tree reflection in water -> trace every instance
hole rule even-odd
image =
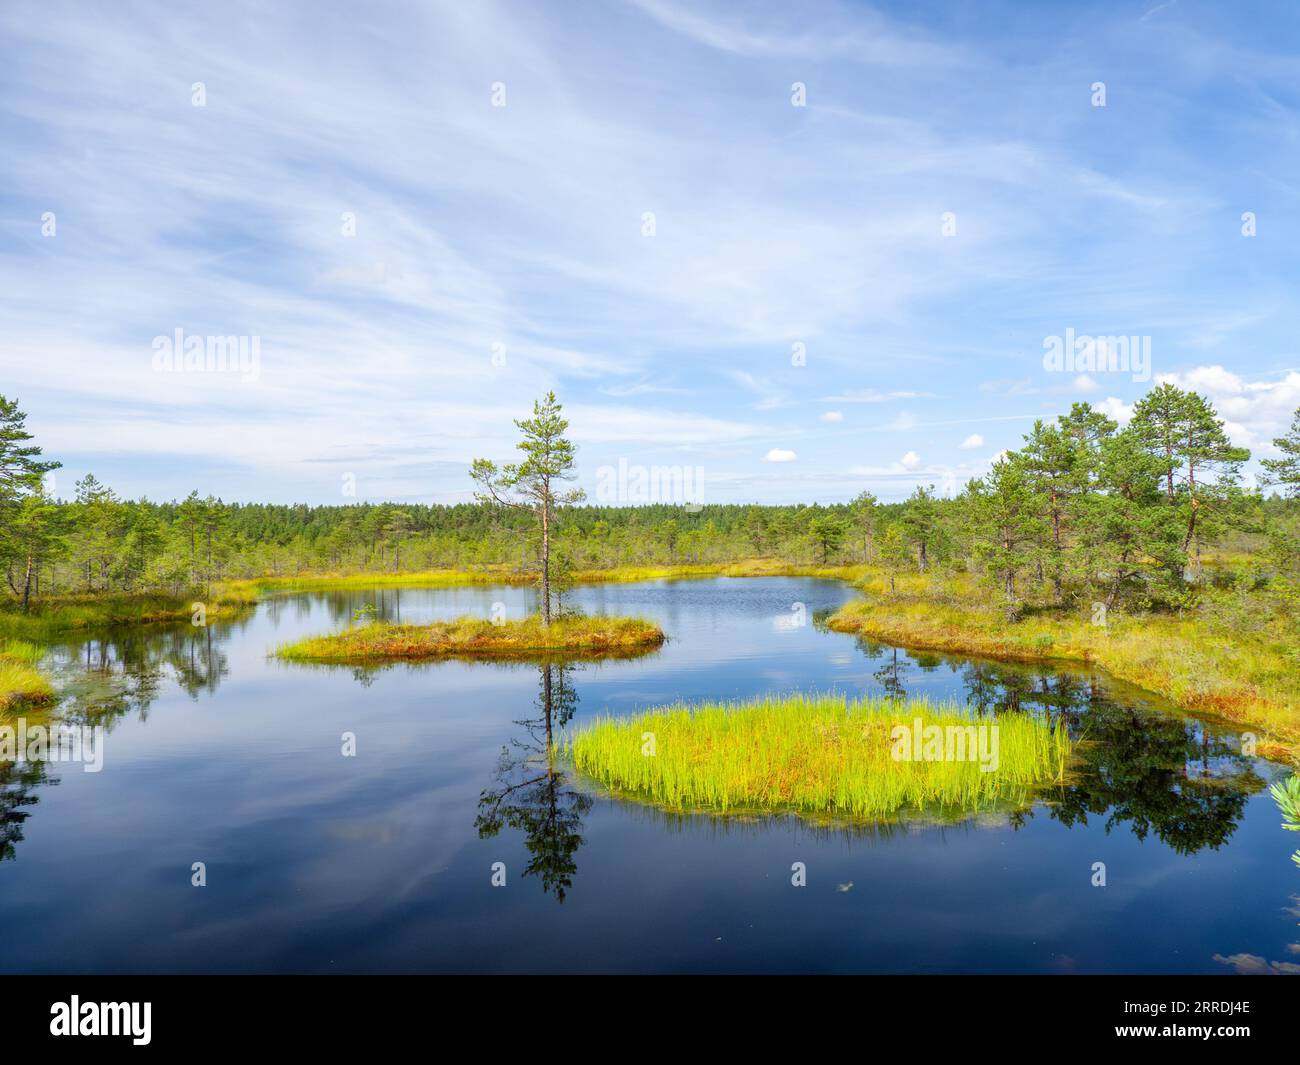
[[[130,712],[138,712],[143,720],[160,691],[164,677],[170,675],[184,693],[197,700],[200,694],[214,694],[229,674],[229,663],[224,648],[233,625],[199,626],[186,625],[126,626],[92,634],[53,648],[54,667],[64,694],[58,710],[65,721],[110,725]]]
[[[592,806],[592,798],[569,787],[555,750],[555,731],[567,725],[577,707],[578,697],[570,679],[575,665],[548,662],[539,666],[538,716],[516,722],[524,731],[524,737],[514,737],[502,750],[491,786],[481,793],[475,825],[481,839],[494,838],[505,827],[523,832],[530,859],[523,874],[539,876],[544,892],[552,893],[561,904],[577,870],[575,855],[582,842],[583,818]]]
[[[58,782],[47,779],[45,762],[24,763],[0,761],[0,862],[14,859],[16,845],[22,841],[25,823],[30,814],[28,808],[39,802],[35,790],[39,785]]]
[[[1202,723],[1142,705],[1144,697],[1135,691],[1125,693],[1126,706],[1116,702],[1109,686],[1091,673],[1012,664],[973,661],[903,652],[922,670],[944,661],[961,671],[967,704],[982,716],[1024,711],[1064,726],[1075,743],[1078,757],[1068,783],[1043,795],[1050,817],[1067,826],[1088,824],[1089,817],[1103,817],[1106,832],[1125,824],[1140,841],[1151,834],[1181,855],[1222,846],[1238,828],[1248,799],[1266,786],[1234,732],[1219,732]],[[863,652],[885,664],[874,675],[889,696],[902,697],[907,662],[900,664],[895,649],[862,640]],[[1031,808],[1011,817],[1015,827],[1035,813]]]
[[[1152,835],[1181,854],[1222,846],[1237,830],[1248,798],[1265,786],[1235,735],[1143,704],[1151,697],[1081,671],[968,660],[909,652],[861,641],[862,648],[877,667],[874,678],[889,696],[905,699],[915,670],[955,669],[962,677],[966,701],[980,716],[1022,710],[1064,725],[1077,744],[1078,759],[1068,783],[1042,796],[1049,816],[1065,826],[1082,825],[1101,817],[1106,831],[1125,825],[1140,840]],[[569,723],[578,701],[571,680],[575,665],[549,662],[539,668],[538,716],[517,723],[524,732],[503,749],[491,787],[481,793],[476,826],[482,838],[495,837],[505,826],[523,833],[531,857],[524,874],[539,876],[544,890],[562,901],[574,878],[583,822],[593,800],[571,787],[551,748],[556,731]],[[84,635],[51,650],[63,695],[56,712],[67,723],[112,727],[133,712],[145,720],[168,675],[193,699],[215,692],[230,670],[223,644],[241,622],[203,628],[183,625],[131,627]],[[43,764],[0,763],[0,862],[14,858],[40,787],[58,782]],[[386,614],[400,615],[401,598],[393,594],[380,602]],[[1031,809],[1014,816],[1013,825],[1035,815]]]
[[[81,635],[51,648],[52,664],[61,695],[53,712],[41,712],[41,725],[101,726],[110,734],[119,722],[134,712],[145,721],[168,673],[192,699],[215,692],[230,668],[222,646],[231,627],[200,627],[185,625],[127,626]],[[16,845],[23,840],[26,823],[39,799],[39,788],[57,784],[60,778],[49,775],[47,762],[0,762],[0,862],[16,859]],[[0,723],[16,724],[16,716],[0,717]]]
[[[1105,817],[1106,832],[1125,823],[1140,841],[1151,834],[1181,855],[1222,846],[1238,828],[1249,797],[1265,787],[1250,756],[1243,754],[1239,738],[1232,732],[1217,732],[1203,723],[1143,707],[1139,695],[1120,706],[1096,675],[1005,664],[967,662],[962,670],[969,703],[983,714],[1017,710],[1040,714],[1053,723],[1062,723],[1077,744],[1078,759],[1069,783],[1050,795],[1050,817],[1066,825],[1087,824],[1089,816]]]

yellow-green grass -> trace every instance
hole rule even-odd
[[[674,810],[793,812],[821,819],[891,819],[908,811],[969,814],[996,807],[1025,805],[1042,788],[1065,779],[1071,750],[1065,731],[1026,714],[1011,713],[980,720],[955,705],[933,706],[925,702],[865,698],[853,701],[834,694],[769,696],[744,703],[711,702],[659,708],[630,717],[597,719],[565,738],[562,748],[577,770],[614,793]],[[987,772],[970,746],[963,758],[955,745],[936,760],[895,758],[894,726],[911,729],[918,718],[924,727],[997,728],[996,767]]]
[[[53,688],[49,681],[36,667],[43,655],[42,649],[34,644],[16,640],[0,641],[0,710],[8,709],[16,705],[37,704],[49,701],[53,696]]]
[[[61,631],[107,625],[188,620],[196,602],[203,602],[208,620],[229,618],[273,593],[399,587],[444,587],[503,584],[526,585],[536,583],[536,574],[499,565],[464,569],[441,569],[405,572],[329,572],[233,579],[216,584],[210,589],[175,595],[163,593],[124,594],[73,594],[40,598],[27,613],[12,608],[0,609],[0,637],[16,636],[40,639]],[[633,582],[660,579],[693,579],[713,577],[806,576],[854,580],[867,571],[861,566],[806,566],[773,559],[752,559],[729,563],[654,566],[620,566],[576,571],[572,576],[577,583]]]
[[[79,594],[39,599],[27,613],[13,608],[0,611],[0,636],[17,636],[32,639],[48,639],[60,632],[101,626],[182,620],[191,619],[195,603],[203,603],[207,621],[234,616],[254,603],[258,597],[242,582],[229,586],[216,586],[209,592],[198,590],[181,595],[158,593],[130,594]]]
[[[434,587],[503,584],[527,585],[536,583],[536,573],[503,566],[485,566],[459,569],[437,569],[403,572],[326,572],[281,576],[268,576],[229,581],[222,588],[252,597],[270,593],[380,587]],[[662,579],[693,579],[715,577],[803,576],[856,580],[868,571],[864,566],[808,565],[759,558],[731,562],[659,565],[626,565],[575,570],[571,575],[574,582],[583,584],[635,582]]]
[[[939,583],[911,577],[890,594],[887,581],[873,575],[860,584],[869,598],[848,603],[828,619],[828,627],[912,648],[1020,661],[1073,661],[1094,664],[1116,677],[1162,695],[1187,711],[1226,719],[1260,732],[1259,753],[1282,760],[1300,750],[1300,672],[1293,657],[1294,645],[1280,632],[1273,639],[1239,638],[1212,631],[1194,616],[1112,616],[1104,627],[1080,616],[1028,616],[1014,624],[1007,622],[996,600],[955,578]]]
[[[286,660],[318,662],[353,663],[457,657],[540,658],[555,656],[598,657],[627,655],[652,650],[664,643],[664,632],[655,624],[641,619],[603,616],[558,618],[546,627],[537,615],[498,623],[471,617],[422,625],[410,625],[376,622],[330,635],[311,637],[278,648],[275,655]]]

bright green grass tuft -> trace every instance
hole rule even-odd
[[[297,661],[353,663],[369,661],[413,660],[455,656],[525,658],[567,654],[583,657],[629,654],[656,648],[666,639],[660,627],[642,619],[599,616],[556,618],[548,628],[537,615],[496,624],[484,619],[469,617],[423,625],[403,625],[380,622],[348,629],[336,634],[308,638],[280,647],[275,653],[280,658]]]
[[[1300,775],[1293,774],[1284,782],[1274,783],[1269,789],[1283,816],[1283,828],[1292,831],[1300,831]],[[1300,866],[1300,850],[1291,855],[1294,862]]]
[[[669,706],[631,717],[598,719],[568,737],[562,747],[578,770],[613,791],[676,810],[779,811],[847,818],[890,818],[908,809],[971,813],[1001,804],[1020,806],[1031,801],[1036,788],[1063,780],[1071,747],[1063,729],[1021,713],[978,719],[953,706],[934,707],[925,702],[866,699],[851,702],[835,695],[765,697],[751,702]],[[983,772],[979,758],[909,761],[894,758],[890,732],[895,725],[911,726],[917,717],[927,726],[985,726],[997,729],[997,768]],[[652,741],[653,756],[644,752]]]
[[[38,664],[44,655],[44,650],[36,644],[20,640],[11,639],[0,641],[0,658],[31,666]]]
[[[30,643],[16,640],[0,640],[0,711],[17,704],[46,702],[53,697],[53,689],[49,680],[35,668],[43,656],[42,648]]]

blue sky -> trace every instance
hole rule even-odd
[[[180,497],[193,488],[238,500],[339,502],[349,473],[358,499],[465,500],[472,457],[509,458],[517,418],[548,388],[557,391],[571,419],[583,484],[594,496],[601,465],[700,467],[708,502],[838,501],[864,490],[899,499],[920,482],[955,490],[1033,424],[1084,398],[1121,417],[1148,385],[1123,372],[1060,373],[1043,368],[1044,339],[1074,334],[1150,337],[1152,371],[1210,395],[1238,441],[1265,455],[1300,403],[1296,250],[1300,245],[1300,7],[1294,4],[1136,3],[488,3],[66,4],[45,0],[0,8],[0,392],[19,399],[46,450],[63,461],[58,494],[88,469],[127,496]],[[184,334],[258,337],[258,374],[157,371],[154,340]]]

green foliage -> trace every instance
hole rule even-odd
[[[410,625],[375,622],[330,635],[306,638],[278,648],[275,655],[286,660],[310,662],[358,663],[461,657],[544,658],[558,654],[592,658],[642,653],[661,646],[665,638],[661,628],[643,619],[615,617],[557,617],[549,623],[537,616],[496,622],[470,617],[421,625]]]
[[[891,592],[896,590],[897,577],[911,567],[912,559],[906,533],[901,522],[894,522],[887,525],[879,536],[877,542],[878,562],[889,576]]]
[[[862,540],[861,560],[865,562],[871,562],[873,555],[874,540],[880,519],[880,502],[872,492],[862,492],[851,502],[849,510],[851,523],[860,533]]]
[[[810,520],[809,533],[821,552],[821,561],[825,563],[840,550],[848,531],[845,523],[839,519],[828,515],[819,515]]]
[[[878,698],[849,701],[837,695],[766,696],[747,702],[668,706],[630,717],[596,719],[569,738],[563,748],[578,770],[617,792],[675,809],[792,811],[810,815],[851,818],[892,818],[905,811],[968,814],[1002,804],[1025,805],[1035,788],[1063,780],[1070,748],[1063,728],[1026,714],[1006,713],[985,721],[958,707]],[[926,751],[912,750],[911,733],[918,717],[922,727],[962,741]],[[989,754],[996,740],[996,758],[978,758],[978,727],[984,727],[983,750]],[[909,735],[905,757],[897,729]]]
[[[901,529],[906,538],[915,548],[918,568],[922,572],[927,572],[936,542],[939,538],[941,529],[938,506],[932,485],[927,488],[919,485],[903,507],[900,519]]]
[[[19,705],[44,703],[53,697],[53,690],[49,680],[36,668],[44,655],[43,649],[29,642],[9,639],[0,642],[0,711]]]
[[[1031,467],[1024,457],[1012,454],[997,461],[986,480],[972,483],[967,494],[967,513],[974,555],[999,585],[1005,597],[1008,610],[1014,611],[1017,598],[1017,579],[1034,556],[1034,547],[1043,543],[1048,524],[1039,516]]]
[[[534,404],[533,418],[514,421],[523,436],[517,446],[525,455],[522,461],[498,467],[488,459],[475,459],[470,470],[471,478],[483,488],[477,496],[480,502],[526,510],[536,517],[540,539],[539,561],[540,565],[541,614],[544,624],[549,624],[552,616],[551,559],[552,528],[557,507],[578,503],[585,497],[581,489],[558,491],[556,485],[575,477],[576,457],[574,445],[564,436],[569,424],[561,415],[562,408],[552,391]]]
[[[1270,788],[1270,793],[1277,804],[1283,816],[1283,828],[1292,831],[1300,831],[1300,775],[1292,774],[1283,782],[1274,783]],[[1293,861],[1300,866],[1300,850],[1291,856]]]
[[[68,601],[69,596],[203,598],[241,578],[287,579],[333,573],[398,579],[417,571],[498,568],[511,579],[540,579],[551,612],[560,613],[573,574],[593,570],[773,564],[797,566],[868,561],[880,567],[893,588],[901,578],[968,573],[996,588],[1013,617],[1044,608],[1087,612],[1095,602],[1129,610],[1189,611],[1255,628],[1292,624],[1300,607],[1300,499],[1244,494],[1235,481],[1241,453],[1226,444],[1221,425],[1202,397],[1163,385],[1142,402],[1128,430],[1083,403],[1053,422],[1036,422],[1022,447],[956,498],[942,499],[924,486],[903,503],[882,503],[867,492],[844,505],[587,505],[569,486],[577,460],[559,404],[549,394],[520,422],[520,461],[500,467],[481,459],[473,468],[480,501],[446,506],[397,503],[322,506],[228,503],[194,492],[181,501],[124,500],[89,474],[76,484],[76,500],[56,503],[40,493],[40,477],[51,467],[22,429],[21,412],[7,399],[0,406],[0,455],[10,454],[0,505],[3,593],[18,605]],[[1221,566],[1196,567],[1201,548],[1257,560],[1253,582],[1207,592]]]
[[[1292,497],[1300,497],[1300,408],[1295,413],[1291,426],[1285,436],[1273,439],[1273,444],[1283,455],[1278,459],[1267,458],[1260,461],[1270,482],[1282,486],[1285,492]]]
[[[26,610],[42,568],[54,560],[64,549],[60,533],[59,513],[47,498],[43,480],[46,474],[59,467],[60,463],[43,459],[40,447],[30,443],[32,436],[25,429],[25,416],[16,403],[0,395],[0,559],[8,587]]]
[[[1168,504],[1178,510],[1185,529],[1182,547],[1185,552],[1197,540],[1198,528],[1203,536],[1233,514],[1241,464],[1249,459],[1249,451],[1232,445],[1220,420],[1207,399],[1196,393],[1183,391],[1169,383],[1159,385],[1135,404],[1130,430],[1143,448],[1159,462]]]

